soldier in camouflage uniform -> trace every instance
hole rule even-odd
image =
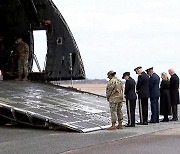
[[[109,129],[110,130],[121,129],[123,128],[122,124],[123,120],[123,114],[121,108],[122,110],[123,100],[123,85],[121,81],[115,77],[116,72],[112,71],[109,71],[107,74],[108,78],[110,79],[107,84],[106,90],[106,94],[107,100],[109,103],[111,115],[111,119],[112,125]],[[118,119],[118,125],[116,128],[116,122]]]
[[[28,44],[27,44],[24,42],[23,42],[22,38],[18,38],[15,43],[16,43],[17,47],[16,46],[16,51],[18,58],[18,78],[15,80],[22,80],[23,69],[24,71],[24,76],[23,81],[27,81],[28,80],[27,76],[28,78],[28,62],[29,52],[29,48]]]

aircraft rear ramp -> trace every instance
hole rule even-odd
[[[37,126],[51,128],[55,127],[60,128],[67,128],[79,132],[87,132],[106,128],[110,126],[110,116],[108,103],[105,97],[79,91],[68,88],[65,88],[49,84],[43,83],[39,83],[19,81],[0,81],[0,115],[1,119],[0,120],[5,119],[19,123],[32,126]]]

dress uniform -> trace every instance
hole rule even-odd
[[[149,83],[150,100],[151,104],[150,102],[151,108],[151,118],[150,123],[159,123],[159,104],[160,90],[159,86],[160,82],[160,77],[153,71],[153,67],[146,69],[147,74],[150,76]]]
[[[138,94],[139,106],[140,122],[140,124],[144,125],[148,125],[148,106],[149,90],[149,77],[143,70],[142,72],[142,67],[138,67],[133,70],[138,74],[138,79],[136,87],[137,93]]]
[[[124,92],[126,100],[127,113],[128,117],[128,125],[127,123],[126,127],[134,127],[135,125],[135,114],[136,100],[137,98],[135,90],[136,86],[136,84],[135,80],[130,77],[130,72],[126,72],[124,73],[122,78],[126,80],[125,86],[125,90]]]

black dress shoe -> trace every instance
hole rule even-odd
[[[138,123],[136,124],[138,125],[142,125],[144,124],[140,122]]]
[[[157,122],[150,121],[147,123],[155,123]]]
[[[169,122],[169,119],[164,119],[159,122]]]
[[[143,125],[148,125],[148,122],[143,122]]]
[[[135,127],[135,125],[125,125],[125,127]]]
[[[173,118],[169,121],[178,121],[178,119],[177,118]]]
[[[137,123],[137,125],[148,125],[148,122],[144,122],[142,123]]]

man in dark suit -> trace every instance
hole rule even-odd
[[[178,119],[178,115],[177,106],[179,103],[179,78],[176,74],[174,70],[174,68],[173,70],[172,68],[168,70],[169,74],[171,75],[170,82],[170,91],[171,101],[172,111],[173,117],[171,121],[177,121]]]
[[[139,101],[139,107],[140,119],[140,123],[138,124],[147,125],[148,125],[148,106],[149,90],[149,77],[142,69],[142,67],[138,67],[133,70],[138,74],[138,79],[136,87],[137,92]]]
[[[159,123],[159,102],[158,102],[160,95],[160,90],[159,85],[160,81],[160,77],[153,71],[153,67],[146,69],[147,74],[150,76],[149,83],[150,100],[151,104],[151,118],[150,123]]]
[[[122,75],[124,76],[121,78],[126,80],[125,87],[125,92],[124,92],[126,100],[127,113],[128,117],[128,124],[124,126],[129,127],[135,127],[135,114],[136,100],[137,98],[135,90],[136,86],[136,84],[135,80],[130,77],[130,72],[126,72]]]

